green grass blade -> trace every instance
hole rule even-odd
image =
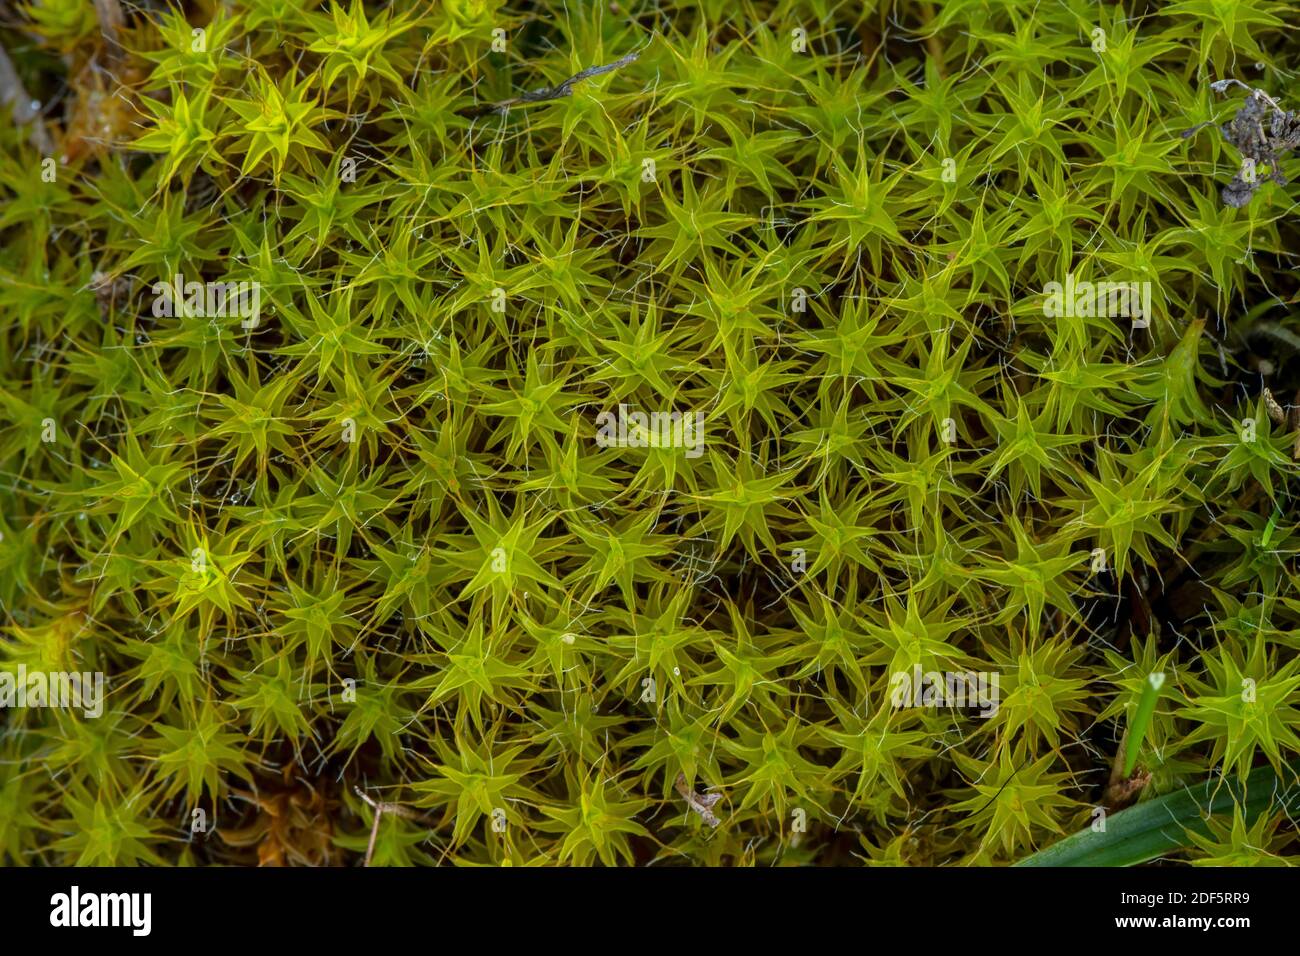
[[[1143,689],[1134,718],[1129,727],[1124,766],[1124,778],[1129,778],[1133,773],[1141,747],[1151,720],[1160,690],[1165,680],[1165,674],[1160,672],[1149,674]]]
[[[1231,814],[1235,805],[1240,803],[1248,826],[1260,813],[1274,806],[1290,813],[1300,809],[1300,760],[1289,765],[1287,779],[1281,780],[1270,766],[1257,768],[1249,775],[1244,789],[1238,781],[1211,779],[1179,792],[1145,802],[1108,817],[1105,832],[1087,830],[1073,835],[1018,862],[1016,866],[1078,866],[1115,867],[1130,866],[1150,861],[1190,844],[1188,831],[1206,836],[1209,832],[1206,822],[1207,816]]]

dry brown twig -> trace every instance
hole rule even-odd
[[[108,57],[108,66],[110,71],[124,60],[124,50],[121,44],[120,36],[125,24],[121,8],[118,0],[93,0],[102,35],[105,41]]]

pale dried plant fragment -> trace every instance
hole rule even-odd
[[[1266,386],[1263,390],[1263,399],[1266,411],[1270,418],[1275,424],[1282,425],[1286,425],[1287,417],[1284,410],[1274,397],[1269,389]]]
[[[379,829],[384,813],[391,813],[410,820],[419,821],[427,821],[426,817],[399,804],[376,801],[366,793],[359,786],[354,786],[354,792],[375,811],[369,842],[363,866],[370,867],[377,840]]]
[[[688,807],[699,815],[703,821],[711,827],[717,828],[721,822],[712,809],[721,798],[722,794],[718,792],[706,793],[695,793],[688,785],[684,774],[679,772],[675,781],[675,788],[685,801]]]

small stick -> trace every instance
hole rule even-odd
[[[1239,86],[1268,103],[1271,107],[1279,112],[1284,112],[1276,101],[1262,90],[1254,88],[1235,78],[1225,78],[1209,84],[1215,92],[1223,93],[1231,83]]]
[[[110,70],[122,63],[124,52],[120,39],[120,34],[124,26],[124,17],[118,0],[94,0],[94,6],[102,35],[105,40]]]
[[[925,26],[931,28],[931,32],[924,38],[928,56],[934,61],[937,74],[941,78],[945,78],[945,71],[943,65],[944,50],[942,42],[937,33],[931,26],[935,17],[934,5],[928,0],[923,0],[920,4],[920,10]]]
[[[586,68],[553,87],[546,87],[509,99],[492,104],[476,107],[471,111],[472,115],[480,115],[493,112],[504,114],[511,106],[526,103],[546,101],[566,97],[572,95],[572,86],[582,80],[616,70],[631,63],[639,57],[639,53],[633,52],[610,64]]]
[[[427,818],[399,804],[376,801],[367,794],[358,786],[354,786],[354,793],[375,810],[375,815],[369,842],[363,866],[369,867],[373,856],[380,824],[384,813],[392,813],[407,819],[427,822]]]
[[[32,141],[45,157],[54,153],[53,144],[40,117],[40,110],[24,87],[12,62],[1,44],[0,47],[0,104],[11,101],[13,119],[16,127],[34,120]]]

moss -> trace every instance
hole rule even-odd
[[[132,6],[97,24],[79,1],[32,0],[0,35],[26,104],[0,130],[0,674],[102,673],[103,708],[7,706],[0,718],[0,863],[1003,864],[1023,859],[1121,806],[1269,767],[1285,777],[1300,745],[1300,600],[1296,600],[1297,289],[1290,118],[1259,139],[1238,120],[1298,106],[1285,81],[1300,65],[1293,10],[1270,0],[1231,4],[697,2],[368,4],[277,0]],[[1279,808],[1228,814],[1173,854],[1192,861],[1275,862],[1296,850]],[[1138,734],[1134,776],[1112,774],[1149,673],[1167,678]],[[1239,148],[1273,162],[1252,179]]]

